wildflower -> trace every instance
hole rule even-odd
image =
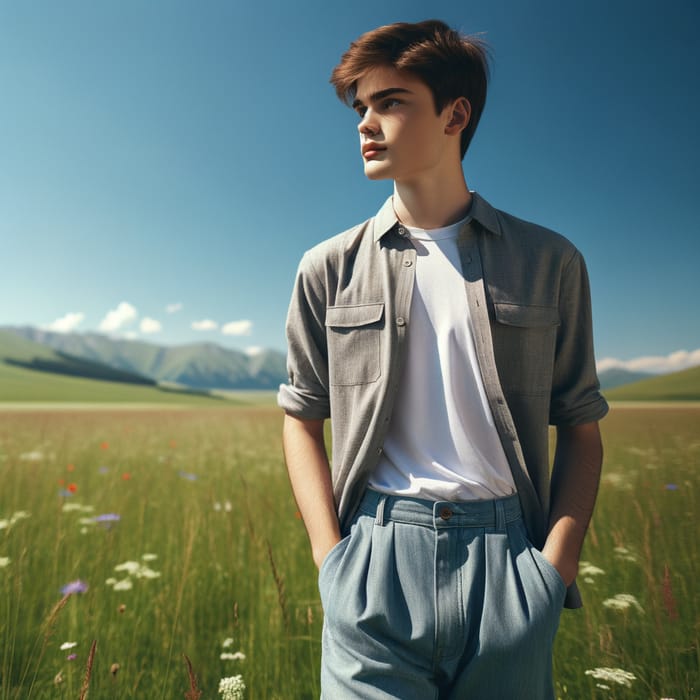
[[[124,604],[120,604],[118,608],[118,611],[120,614],[124,614],[126,610],[126,605]]]
[[[228,637],[223,641],[222,646],[225,649],[230,647],[234,644],[234,640],[232,637]]]
[[[158,558],[158,555],[153,553],[144,553],[141,558],[145,561],[152,561]]]
[[[180,471],[179,474],[182,478],[191,481],[195,481],[199,478],[196,474],[190,473],[184,471]]]
[[[132,561],[127,561],[114,567],[114,571],[126,571],[130,574],[135,573],[141,566],[140,562]]]
[[[126,576],[126,578],[116,582],[113,586],[113,590],[118,591],[124,591],[133,589],[133,584],[130,578]]]
[[[117,674],[120,669],[120,664],[116,663],[113,663],[110,668],[110,672],[115,678]]]
[[[72,472],[75,471],[75,465],[71,463],[67,465],[66,469],[68,472]]]
[[[71,653],[65,658],[69,661],[72,661],[76,659],[77,658],[77,654],[75,653]]]
[[[665,489],[671,491],[675,491],[679,489],[678,485],[671,483],[665,485]]]
[[[622,593],[614,596],[603,601],[603,606],[609,608],[616,610],[625,610],[631,607],[635,607],[639,612],[644,613],[643,609],[635,597],[630,594]]]
[[[215,502],[213,507],[216,512],[220,512],[222,509],[221,503],[219,502]]]
[[[62,587],[61,590],[62,595],[67,595],[81,593],[85,593],[88,589],[88,584],[79,579],[74,581],[70,582]]]
[[[72,494],[76,493],[78,488],[76,483],[69,483],[66,490]]]
[[[69,503],[64,503],[62,506],[62,512],[84,512],[86,513],[94,511],[94,506],[86,505],[82,505],[76,502],[71,502]]]
[[[54,680],[54,685],[59,685],[64,682],[64,678],[63,673],[64,672],[60,671],[55,675]]]
[[[92,520],[96,522],[108,524],[110,523],[119,521],[121,518],[121,516],[115,513],[106,513],[94,517]]]
[[[0,568],[4,568],[8,566],[10,562],[11,561],[9,557],[0,557]]]
[[[131,479],[131,474],[128,472],[126,472],[121,475],[122,480],[127,481]]]
[[[221,660],[230,660],[234,661],[239,660],[245,660],[246,656],[243,652],[238,651],[234,653],[227,652],[223,652],[219,655]]]
[[[227,677],[220,680],[218,691],[224,700],[242,700],[246,687],[240,674],[235,676]]]
[[[604,575],[605,571],[587,561],[582,560],[579,564],[579,575],[584,576],[588,576],[590,577],[600,575]]]
[[[585,675],[591,676],[595,679],[616,683],[627,687],[631,687],[632,681],[636,680],[636,675],[619,668],[603,667],[585,670]]]
[[[44,456],[42,452],[38,450],[34,450],[26,453],[22,453],[20,456],[20,460],[25,461],[37,462],[42,460]]]
[[[627,548],[623,546],[618,546],[613,549],[616,557],[617,558],[624,561],[636,562],[638,560],[638,556],[634,552]]]
[[[62,651],[71,649],[77,646],[77,642],[66,642],[62,644],[61,643],[60,650],[63,650]]]
[[[67,489],[64,488],[59,490],[59,496],[63,498],[70,498],[73,494],[72,492]]]
[[[100,448],[103,450],[107,450],[109,447],[109,443],[105,441],[104,441],[100,444]]]
[[[101,465],[98,470],[98,473],[102,474],[106,474],[109,472],[109,468],[107,466],[103,465]]]

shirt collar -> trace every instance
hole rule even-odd
[[[478,221],[487,232],[497,235],[501,235],[501,229],[495,209],[483,198],[476,192],[472,191],[472,202],[470,213],[472,220]],[[374,219],[373,237],[375,242],[379,240],[399,223],[393,208],[391,195],[381,207]]]

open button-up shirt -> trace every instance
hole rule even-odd
[[[550,495],[549,425],[574,425],[600,420],[609,409],[599,390],[594,360],[589,286],[585,264],[579,251],[563,236],[495,209],[474,192],[470,219],[459,232],[458,243],[480,371],[495,424],[513,475],[530,539],[539,548],[545,541]],[[332,482],[342,531],[348,526],[381,454],[398,387],[408,329],[417,253],[388,200],[375,217],[314,247],[302,256],[287,319],[289,383],[281,385],[277,403],[290,414],[305,419],[332,419]],[[566,605],[578,605],[578,593],[572,588]]]

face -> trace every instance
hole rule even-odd
[[[392,179],[396,182],[416,183],[425,178],[433,177],[448,162],[454,160],[455,139],[451,137],[449,125],[452,111],[449,104],[440,115],[436,114],[433,96],[427,85],[420,79],[391,67],[377,67],[358,81],[356,96],[353,106],[359,117],[360,146],[366,176],[371,179]],[[457,150],[457,165],[461,161]]]

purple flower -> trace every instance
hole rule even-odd
[[[74,660],[77,658],[77,654],[75,653],[71,653],[65,658],[70,661]]]
[[[670,483],[665,485],[665,489],[671,491],[679,490],[677,489],[679,488],[677,484]]]
[[[103,465],[99,467],[98,472],[101,474],[105,474],[109,472],[109,468],[107,466]]]
[[[190,481],[195,481],[198,479],[197,475],[183,471],[179,471],[179,475],[183,478]]]
[[[70,595],[80,593],[85,593],[88,589],[88,584],[83,581],[79,579],[74,581],[70,582],[62,587],[61,590],[62,595]]]
[[[98,522],[107,523],[121,520],[121,516],[115,513],[108,513],[102,514],[94,517],[92,521]]]

